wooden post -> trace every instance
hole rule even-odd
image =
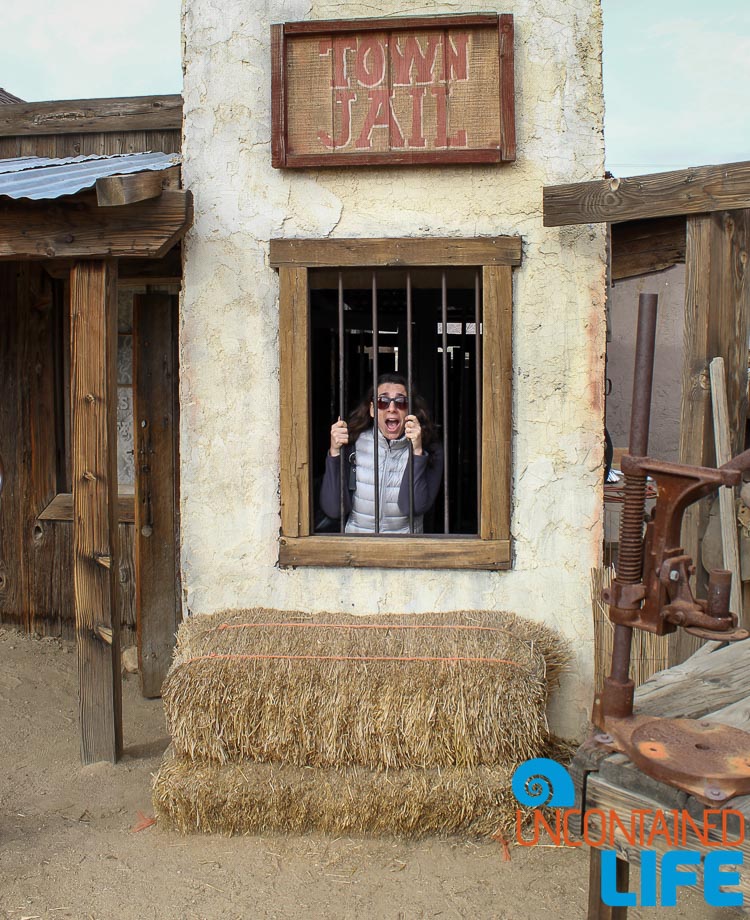
[[[176,441],[178,425],[176,330],[176,303],[169,294],[135,295],[134,302],[135,357],[136,494],[135,513],[136,581],[137,624],[142,693],[147,697],[158,697],[170,664],[181,613],[180,584],[177,560],[177,478],[178,456]]]
[[[590,850],[590,865],[587,920],[627,920],[627,907],[613,907],[604,904],[601,899],[601,850],[592,846]],[[628,890],[629,876],[629,863],[618,856],[616,860],[616,887],[619,892],[624,892]]]
[[[71,398],[73,421],[73,494],[74,586],[78,661],[81,758],[84,764],[105,760],[116,762],[122,751],[122,729],[119,607],[117,601],[118,557],[116,435],[116,365],[117,333],[116,262],[102,260],[75,263],[71,271]]]
[[[715,357],[723,357],[725,363],[732,452],[737,453],[744,445],[747,405],[747,348],[750,311],[750,281],[747,270],[748,251],[750,246],[750,210],[744,209],[691,216],[687,219],[685,322],[679,459],[681,463],[710,466],[715,464],[710,398],[709,363]],[[707,513],[704,501],[690,507],[684,517],[682,543],[687,553],[692,556],[700,572],[700,536],[705,528]],[[670,639],[669,666],[683,662],[700,645],[700,641],[679,630]]]

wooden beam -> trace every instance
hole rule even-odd
[[[180,579],[178,566],[177,447],[178,414],[177,381],[177,298],[163,293],[134,296],[134,339],[135,343],[134,406],[136,449],[136,606],[139,658],[142,694],[147,697],[159,697],[172,659],[176,633],[181,617]]]
[[[611,230],[611,249],[612,253],[611,276],[613,281],[663,270],[676,264],[685,262],[686,238],[686,218],[682,216],[634,221],[613,224]]]
[[[750,207],[750,161],[695,168],[620,179],[615,178],[586,182],[544,187],[543,192],[544,225],[548,227],[587,223],[613,222],[682,214],[694,214]]]
[[[159,197],[162,193],[164,181],[168,181],[167,170],[153,170],[142,172],[102,177],[97,180],[95,186],[97,202],[100,207],[120,206]],[[180,167],[170,167],[178,171]]]
[[[679,461],[688,465],[715,466],[715,457],[710,398],[709,364],[714,357],[724,357],[730,421],[731,448],[733,455],[743,447],[747,412],[747,347],[750,316],[750,281],[747,264],[750,253],[750,210],[741,210],[688,217],[687,230],[685,315]],[[699,540],[707,521],[707,509],[705,500],[688,507],[683,520],[682,545],[698,566],[698,585],[701,573]],[[695,649],[697,643],[680,629],[670,639],[669,666],[685,660]]]
[[[118,287],[129,286],[141,286],[147,284],[179,284],[182,277],[182,252],[179,240],[165,255],[158,259],[141,258],[137,259],[120,258],[118,262]],[[44,270],[53,278],[67,280],[75,259],[50,259],[44,261]]]
[[[72,348],[71,375],[73,427],[74,585],[78,661],[81,758],[84,764],[105,760],[117,762],[122,750],[122,727],[118,589],[117,582],[118,566],[116,432],[116,375],[117,327],[116,263],[110,261],[89,261],[76,264],[71,272]],[[109,568],[98,564],[97,557],[110,557]],[[102,640],[103,631],[111,630],[111,645]]]
[[[374,567],[398,569],[418,568],[433,569],[476,569],[497,570],[510,568],[510,541],[455,537],[451,538],[436,537],[350,536],[324,535],[297,538],[282,536],[280,540],[279,565],[294,566],[306,565],[329,567]]]
[[[65,201],[0,201],[0,259],[103,258],[114,256],[160,258],[182,237],[192,223],[192,194],[186,190],[166,190],[157,198],[111,209],[98,207],[95,194],[87,192]]]
[[[74,518],[73,503],[73,493],[58,493],[38,516],[38,520],[72,522]],[[135,523],[135,497],[131,494],[122,494],[117,497],[118,519],[119,523]]]
[[[482,444],[480,536],[484,540],[510,540],[510,514],[512,403],[512,269],[507,266],[484,266],[483,274],[482,394]]]
[[[0,107],[0,137],[7,136],[96,133],[180,129],[182,125],[182,97],[178,95],[163,95],[56,101],[8,105]]]
[[[308,396],[310,392],[309,325],[309,300],[306,269],[283,265],[280,270],[279,322],[280,372],[280,431],[281,533],[293,537],[307,536],[310,532],[311,476],[309,459],[310,449],[310,426]]]
[[[438,266],[521,265],[522,245],[520,237],[503,236],[471,239],[446,238],[331,239],[327,240],[273,239],[270,243],[270,263],[274,268],[284,264],[312,267],[409,266]]]

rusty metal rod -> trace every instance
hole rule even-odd
[[[378,387],[378,318],[377,285],[376,274],[373,270],[372,277],[372,342],[373,356],[372,369],[373,391],[372,401],[373,409],[373,435],[374,447],[373,454],[375,534],[379,534],[380,530],[379,521],[380,508],[379,491],[379,433],[377,399]]]
[[[640,294],[639,304],[629,447],[629,453],[634,456],[647,456],[648,448],[658,298],[656,294]],[[637,584],[642,579],[643,519],[645,511],[646,477],[625,476],[625,501],[621,515],[617,573],[616,580],[622,584]],[[623,684],[628,682],[632,640],[632,628],[617,623],[614,628],[611,679]]]
[[[408,412],[414,415],[412,403],[413,396],[412,351],[413,347],[412,336],[412,285],[411,272],[407,272],[406,283],[406,313],[407,335],[407,388]],[[409,480],[409,532],[414,534],[414,458],[412,445],[410,441],[408,446],[409,452],[408,466]]]
[[[345,402],[344,345],[345,340],[344,331],[344,305],[343,274],[339,271],[338,276],[338,350],[339,418],[345,421]],[[345,462],[345,452],[342,448],[340,452],[340,481],[339,486],[340,496],[340,533],[345,533],[345,479],[346,475]]]

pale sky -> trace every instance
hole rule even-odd
[[[604,15],[604,43],[605,135],[607,168],[619,176],[750,159],[750,122],[747,93],[750,82],[750,2],[739,0],[602,0]],[[115,4],[94,0],[32,0],[32,5],[6,0],[2,14],[3,51],[0,60],[0,86],[28,101],[177,93],[181,92],[180,0],[128,0]]]

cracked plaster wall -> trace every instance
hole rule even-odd
[[[601,440],[603,410],[605,247],[603,227],[542,228],[542,186],[593,179],[603,174],[601,12],[598,0],[509,0],[499,3],[335,2],[296,0],[186,0],[184,12],[184,179],[195,198],[195,223],[188,237],[181,314],[181,467],[182,563],[186,608],[194,614],[254,605],[365,613],[465,609],[505,609],[555,625],[572,643],[576,660],[552,703],[551,724],[565,736],[581,735],[591,703],[593,652],[589,582],[591,567],[598,564],[602,539]],[[523,239],[523,265],[514,272],[513,514],[514,567],[504,573],[343,569],[280,570],[276,564],[279,526],[278,349],[278,278],[267,262],[270,237],[476,236],[518,233]],[[290,20],[483,11],[492,8],[515,15],[517,161],[509,166],[281,171],[270,167],[270,24]]]

